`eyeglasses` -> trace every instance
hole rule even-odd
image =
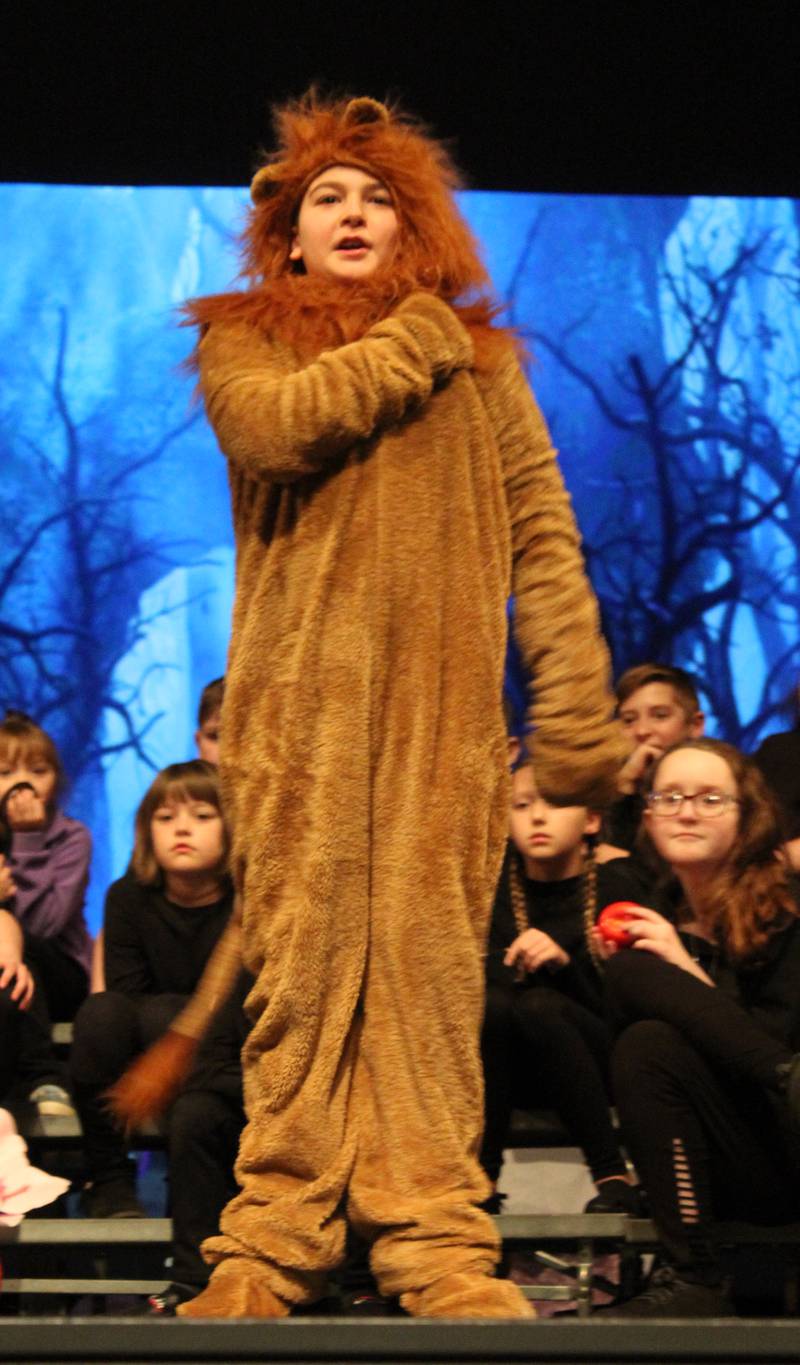
[[[738,798],[727,794],[711,790],[689,794],[674,790],[651,792],[647,798],[648,805],[653,815],[663,817],[679,814],[685,802],[689,802],[694,814],[701,818],[715,818],[720,816],[732,806],[740,804]]]

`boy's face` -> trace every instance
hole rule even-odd
[[[634,691],[619,707],[618,713],[621,724],[634,749],[645,744],[657,753],[662,753],[673,744],[685,739],[699,737],[703,731],[704,718],[702,712],[687,713],[670,683],[656,681],[648,683]]]
[[[302,200],[290,251],[290,260],[302,263],[309,274],[320,274],[340,280],[365,278],[391,258],[398,233],[398,220],[389,189],[372,175],[356,167],[338,165],[324,169],[310,184]]]
[[[217,766],[219,759],[219,747],[221,711],[217,710],[203,722],[202,726],[196,731],[195,736],[199,757]]]

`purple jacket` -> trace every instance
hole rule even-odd
[[[51,940],[89,972],[91,960],[92,943],[84,917],[84,905],[91,855],[91,835],[83,824],[57,811],[48,827],[42,830],[13,832],[11,849],[8,860],[17,888],[16,896],[10,908],[26,933]]]

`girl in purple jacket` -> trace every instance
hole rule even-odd
[[[88,990],[91,943],[83,912],[91,853],[91,837],[85,826],[63,814],[57,802],[65,780],[57,748],[49,735],[22,713],[9,711],[0,726],[0,903],[15,917],[23,933],[22,958],[34,981],[33,997],[24,1012],[15,996],[16,964],[0,961],[0,977],[9,975],[9,983],[0,988],[2,1070],[8,1077],[9,1059],[15,1059],[16,1080],[43,1115],[73,1113],[59,1064],[50,1046],[51,1020],[72,1020]]]

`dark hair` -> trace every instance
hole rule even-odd
[[[183,800],[206,802],[222,812],[218,773],[215,766],[203,760],[198,759],[170,765],[159,772],[141,801],[135,816],[135,834],[131,868],[136,879],[141,885],[153,887],[161,885],[163,878],[162,870],[156,860],[152,842],[151,823],[156,810],[164,804]],[[224,882],[228,880],[229,837],[227,827],[223,821],[223,853],[217,873]]]
[[[55,784],[49,805],[51,815],[66,784],[65,774],[58,750],[51,736],[26,714],[20,710],[7,709],[0,724],[0,761],[14,764],[21,760],[28,763],[38,758],[55,772]]]
[[[206,721],[221,709],[223,701],[225,685],[225,676],[223,675],[206,684],[201,693],[198,710],[197,722],[198,728],[202,728]]]
[[[634,692],[651,683],[664,683],[672,688],[681,707],[689,719],[701,708],[696,683],[692,675],[685,670],[676,666],[655,664],[646,662],[632,667],[624,671],[616,682],[615,691],[618,711]]]
[[[779,808],[757,765],[734,746],[722,741],[699,738],[680,741],[669,748],[654,765],[649,777],[649,789],[654,789],[660,767],[669,755],[684,749],[699,750],[717,755],[728,765],[737,786],[739,820],[736,836],[727,861],[714,876],[713,884],[703,899],[702,909],[732,960],[742,960],[757,955],[773,932],[799,913],[790,885],[786,865],[778,856],[783,840]],[[656,851],[645,822],[643,841],[655,862],[674,886],[676,881],[667,864]]]

